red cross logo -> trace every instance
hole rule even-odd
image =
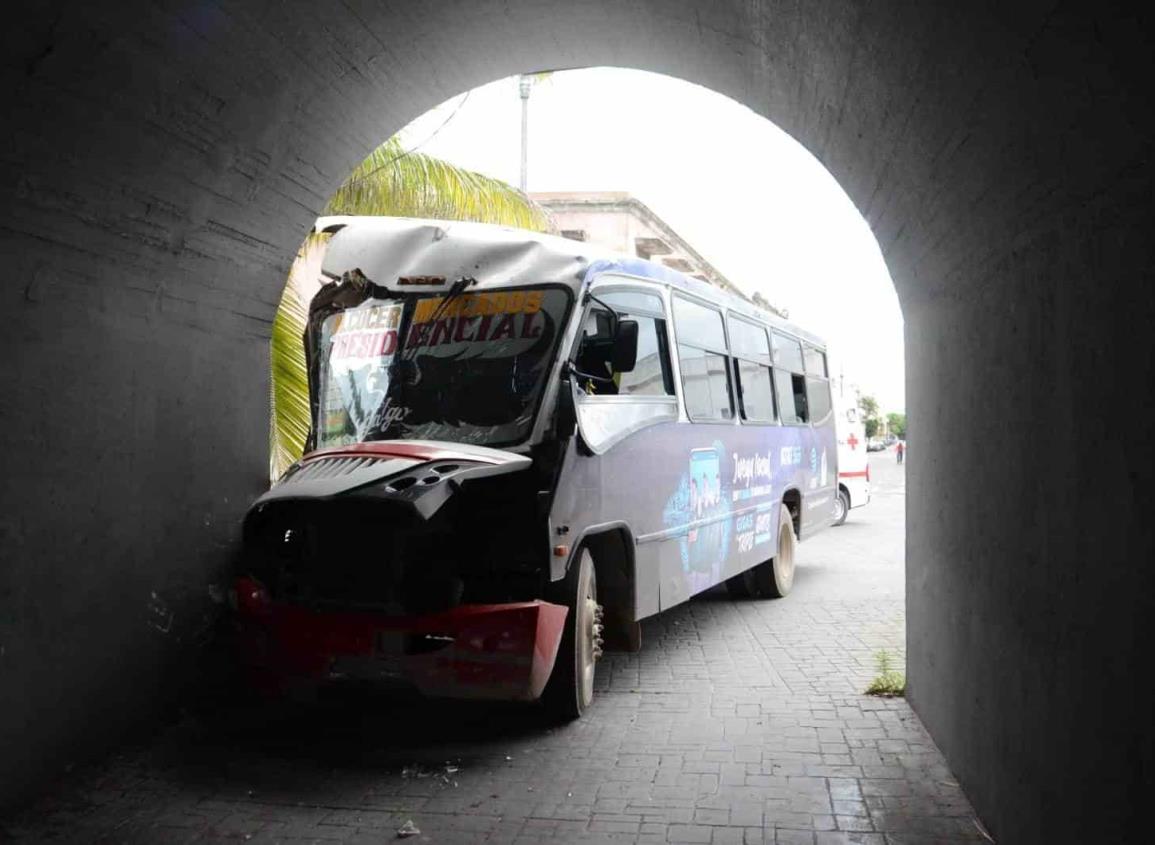
[[[852,451],[856,449],[856,447],[860,441],[856,437],[854,433],[851,433],[850,437],[848,438],[847,443],[850,447]]]

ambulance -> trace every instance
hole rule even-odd
[[[870,475],[867,452],[867,440],[861,411],[852,399],[843,402],[835,395],[838,466],[838,491],[834,506],[834,526],[845,523],[850,510],[868,504],[870,500]]]

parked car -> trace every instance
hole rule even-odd
[[[886,442],[880,438],[869,438],[867,444],[867,452],[874,452],[886,450]]]

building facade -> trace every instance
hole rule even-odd
[[[644,203],[625,192],[544,192],[530,194],[531,198],[549,212],[559,235],[575,240],[587,241],[623,254],[632,255],[662,264],[685,274],[721,288],[780,316],[787,316],[784,312],[772,306],[759,294],[749,296],[740,290]]]

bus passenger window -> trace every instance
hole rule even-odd
[[[824,378],[828,377],[826,357],[825,353],[818,349],[807,346],[804,351],[805,363],[805,371],[807,375]]]
[[[806,390],[805,366],[802,347],[799,341],[774,331],[772,337],[775,383],[781,420],[785,424],[803,424],[809,421],[810,416]]]
[[[800,374],[805,372],[801,346],[798,341],[780,334],[776,331],[772,333],[773,343],[773,357],[774,365],[788,371]]]
[[[805,377],[795,374],[791,374],[791,384],[794,395],[794,401],[797,419],[798,423],[805,423],[811,420],[809,405],[805,387]]]
[[[692,421],[724,421],[732,419],[732,410],[729,391],[729,381],[725,356],[709,352],[695,347],[679,344],[678,349],[684,397],[687,413]]]
[[[732,420],[734,415],[731,395],[726,339],[721,313],[716,309],[676,296],[672,299],[684,400],[687,413],[691,420],[701,422]]]
[[[781,421],[786,424],[805,424],[808,420],[807,401],[804,376],[794,374],[775,368],[774,377]]]
[[[735,361],[738,393],[742,419],[751,422],[775,422],[775,413],[772,378],[770,365],[771,359],[770,344],[764,327],[736,316],[729,317],[730,339],[730,349]]]
[[[807,402],[810,421],[817,424],[825,420],[832,411],[832,403],[829,386],[829,382],[822,378],[807,377]]]
[[[713,308],[675,296],[673,309],[679,342],[689,343],[693,345],[721,352],[727,351],[721,313]]]
[[[770,368],[746,360],[736,359],[742,416],[744,420],[755,422],[773,422],[775,418],[773,392]]]

